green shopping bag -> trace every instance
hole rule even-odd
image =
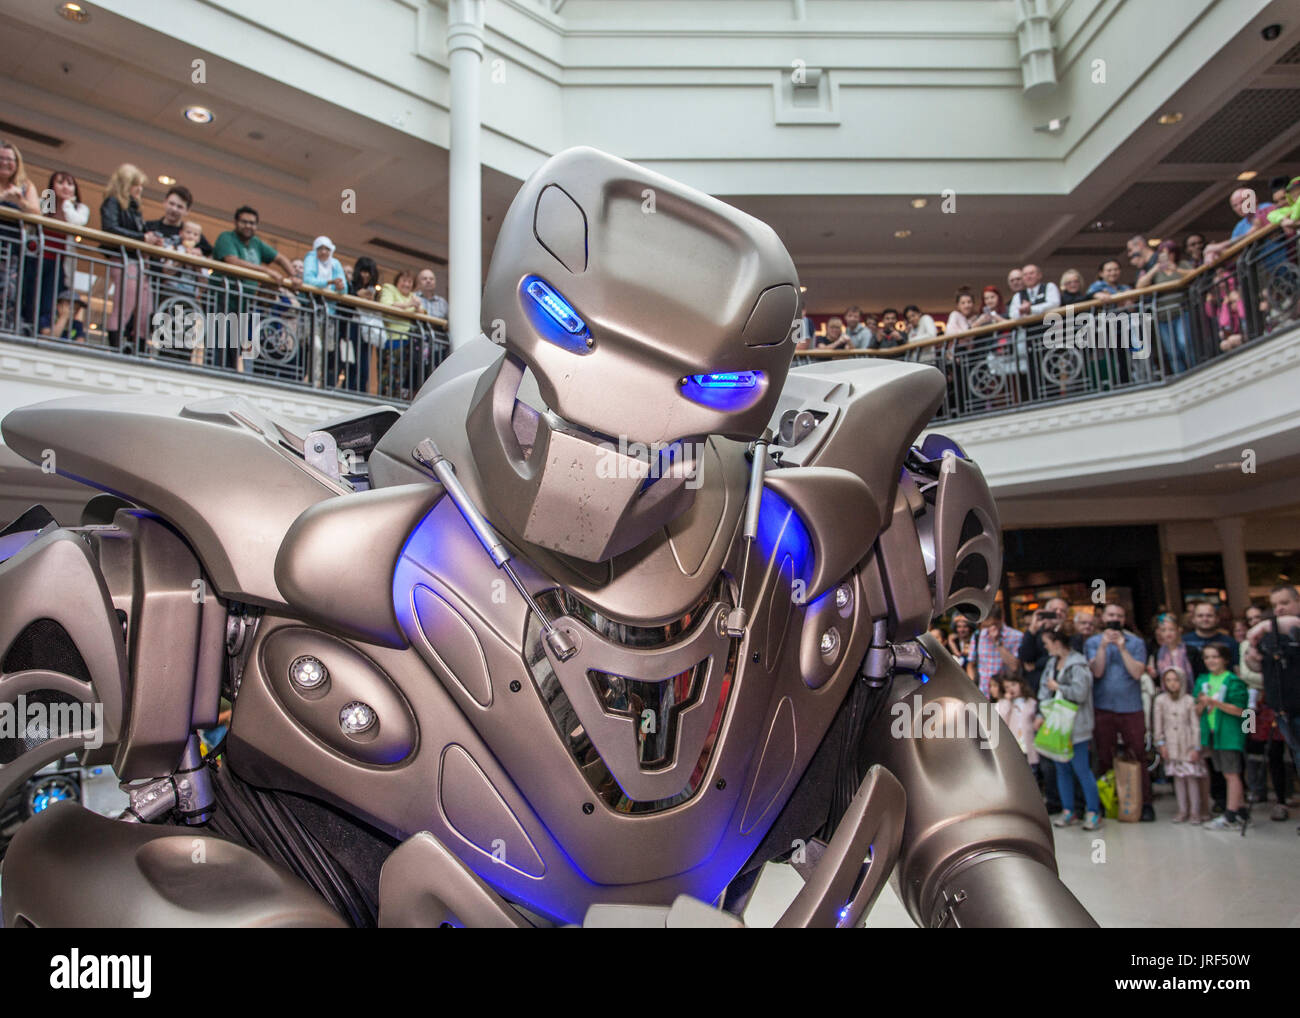
[[[1038,751],[1045,756],[1058,762],[1067,763],[1072,760],[1074,753],[1072,733],[1079,706],[1057,695],[1046,702],[1041,708],[1044,721],[1035,735],[1034,744]]]
[[[1102,777],[1097,779],[1098,794],[1104,815],[1109,819],[1118,819],[1118,794],[1114,770],[1110,769]]]

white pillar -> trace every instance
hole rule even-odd
[[[449,0],[447,37],[450,81],[449,226],[449,338],[453,350],[479,336],[482,271],[480,127],[480,80],[484,32],[484,0]]]
[[[1244,519],[1240,517],[1217,518],[1214,522],[1219,534],[1225,581],[1229,604],[1234,616],[1241,616],[1249,603],[1249,583],[1244,538]]]

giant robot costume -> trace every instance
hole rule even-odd
[[[977,618],[991,606],[1001,569],[998,514],[979,469],[952,443],[933,436],[914,447],[946,384],[934,368],[881,358],[791,367],[801,296],[793,262],[770,227],[709,196],[601,152],[580,147],[552,157],[521,188],[504,220],[485,284],[481,336],[442,362],[406,412],[377,407],[309,432],[238,399],[75,397],[14,411],[3,422],[4,442],[25,457],[99,489],[79,526],[61,527],[34,509],[0,535],[0,701],[102,705],[102,748],[87,750],[77,732],[0,741],[0,795],[71,749],[117,769],[133,805],[119,820],[60,802],[23,824],[3,860],[4,925],[684,926],[736,924],[764,862],[790,861],[805,879],[781,926],[859,926],[888,877],[918,925],[1092,925],[1090,916],[1057,878],[1050,824],[1015,739],[978,729],[947,738],[895,724],[900,710],[975,716],[980,694],[926,628],[954,608]],[[223,695],[234,709],[219,765],[202,757],[195,732],[214,726]],[[197,877],[190,859],[198,836],[209,860]]]

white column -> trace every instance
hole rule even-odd
[[[1249,585],[1244,538],[1244,519],[1240,517],[1217,518],[1214,522],[1220,538],[1221,551],[1228,601],[1234,616],[1242,615],[1249,602]]]
[[[484,32],[484,0],[449,0],[447,39],[450,80],[449,227],[449,337],[453,350],[479,336],[482,281],[480,122],[480,79]]]

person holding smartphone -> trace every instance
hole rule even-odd
[[[1102,631],[1086,640],[1084,653],[1094,677],[1095,741],[1097,753],[1097,774],[1103,774],[1111,768],[1117,746],[1121,741],[1134,758],[1141,761],[1145,753],[1147,729],[1143,705],[1141,680],[1146,673],[1147,649],[1141,637],[1125,628],[1127,613],[1122,605],[1112,603],[1105,606],[1102,616]],[[1144,823],[1154,821],[1149,770],[1141,767],[1143,804],[1141,818]]]

